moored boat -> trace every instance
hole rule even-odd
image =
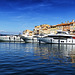
[[[21,35],[21,37],[25,42],[29,43],[32,42],[30,43],[38,42],[38,40],[37,35],[30,36],[26,35]]]
[[[0,34],[0,42],[23,42],[23,41],[20,37],[19,35],[14,35],[4,34]]]
[[[49,34],[45,36],[39,38],[39,42],[50,43],[51,43],[58,44],[56,43],[63,44],[75,44],[75,35],[71,35],[67,32],[63,31],[58,31],[57,34]]]

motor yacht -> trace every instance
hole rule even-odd
[[[29,43],[32,42],[30,43],[38,42],[38,37],[37,39],[38,35],[31,35],[33,36],[25,35],[21,35],[21,37],[25,42]]]
[[[41,44],[41,42],[48,43],[58,44],[56,43],[61,44],[75,44],[75,35],[70,35],[68,32],[64,31],[57,31],[57,34],[49,34],[45,36],[41,37],[43,36],[39,37],[39,39],[38,39]]]
[[[23,38],[22,40],[19,35],[14,35],[4,34],[0,34],[0,42],[23,42]]]

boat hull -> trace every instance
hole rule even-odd
[[[22,39],[27,43],[35,43],[33,42],[37,43],[38,42],[37,38],[33,38],[32,36],[21,36]]]
[[[0,42],[24,42],[20,37],[12,36],[0,36]]]
[[[75,44],[75,39],[59,39],[47,38],[39,38],[39,42],[41,43],[42,42],[46,43],[59,44]]]

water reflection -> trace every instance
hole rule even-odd
[[[67,62],[68,63],[73,62],[71,63],[75,63],[75,45],[66,45],[62,44],[64,45],[58,44],[45,44],[31,43],[1,43],[0,46],[0,55],[2,52],[2,55],[4,51],[5,54],[7,54],[2,56],[6,56],[6,55],[9,56],[9,54],[15,56],[19,57],[18,56],[26,57],[30,56],[34,58],[34,60],[41,60],[45,61],[46,59],[47,63],[51,63],[49,64],[54,63],[66,63]]]
[[[40,75],[46,74],[44,75],[49,75],[53,73],[53,74],[58,75],[62,73],[62,75],[64,74],[68,74],[66,75],[73,73],[75,73],[75,69],[74,66],[75,68],[74,62],[75,64],[75,45],[69,45],[53,44],[46,44],[30,43],[0,43],[0,69],[1,67],[0,71],[0,75],[27,75],[31,74],[34,75],[38,74],[38,75],[42,74]]]
[[[61,62],[59,63],[63,62],[62,63],[66,62],[70,62],[75,63],[75,45],[68,45],[54,44],[39,44],[41,45],[36,45],[38,46],[34,48],[34,55],[36,56],[40,56],[40,59],[47,59],[51,61],[52,63]]]

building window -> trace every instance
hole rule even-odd
[[[70,25],[73,26],[73,24]]]
[[[73,28],[69,28],[72,29],[73,31]]]
[[[39,30],[36,31],[39,32]]]

